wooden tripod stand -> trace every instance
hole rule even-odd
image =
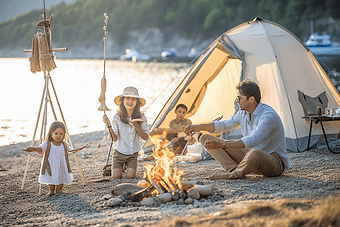
[[[40,145],[46,136],[47,116],[47,112],[48,104],[49,102],[54,116],[54,120],[58,120],[57,119],[56,113],[52,103],[51,96],[49,90],[49,83],[51,84],[58,106],[63,122],[65,126],[65,137],[73,148],[72,143],[69,134],[68,129],[60,105],[50,74],[50,70],[52,70],[57,67],[55,66],[53,52],[58,51],[64,51],[68,49],[66,48],[52,49],[51,42],[51,26],[53,15],[53,13],[48,20],[46,19],[45,2],[43,0],[44,8],[43,19],[35,25],[40,26],[44,28],[44,33],[39,33],[39,38],[33,39],[32,44],[32,50],[24,50],[24,52],[32,52],[32,55],[30,59],[31,63],[31,71],[32,73],[43,71],[45,80],[44,90],[43,92],[41,101],[31,147],[32,145],[33,147],[36,134],[38,127],[40,117],[43,104],[44,102],[44,109],[40,136],[39,143]],[[29,154],[27,162],[23,180],[21,188],[23,190],[26,178],[31,155]],[[77,166],[84,184],[86,183],[79,165],[76,154],[73,153]],[[39,194],[41,194],[41,184],[39,184]],[[43,34],[45,39],[41,38]]]
[[[43,114],[39,143],[40,144],[46,136],[47,117],[47,113],[48,103],[50,104],[54,117],[54,120],[57,120],[57,116],[52,102],[50,93],[49,89],[49,85],[50,83],[53,90],[54,96],[56,100],[60,114],[65,125],[66,132],[65,133],[65,137],[72,147],[72,142],[70,138],[68,130],[64,116],[58,99],[54,85],[49,71],[44,71],[45,84],[40,104],[39,111],[36,124],[34,133],[31,146],[34,146],[35,137],[36,135],[39,123],[40,116],[42,112],[42,107],[44,102]],[[23,191],[25,182],[27,175],[29,165],[31,156],[31,154],[29,154],[27,162],[23,180],[21,188]],[[86,183],[79,165],[76,154],[74,153],[73,153],[78,169],[84,184],[86,184]],[[39,186],[39,194],[41,194],[41,183]]]

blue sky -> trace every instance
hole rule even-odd
[[[43,9],[43,0],[0,0],[0,23],[4,21],[12,18],[15,17],[20,14],[28,12],[34,9]],[[66,4],[75,2],[77,0],[45,0],[45,4],[46,8],[47,9],[54,5],[59,4],[64,1]]]

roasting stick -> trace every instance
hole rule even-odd
[[[190,137],[191,138],[194,134],[196,132],[192,131],[189,135],[185,136],[185,139],[188,139],[185,146],[184,147],[181,153],[181,155],[183,155],[188,145],[189,141],[188,137],[189,138]]]

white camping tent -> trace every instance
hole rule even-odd
[[[174,108],[177,104],[182,103],[188,106],[188,112],[187,116],[194,123],[209,122],[223,114],[223,119],[228,119],[238,110],[238,106],[235,102],[236,94],[236,84],[244,79],[248,78],[255,81],[259,84],[262,95],[262,102],[266,103],[273,107],[280,116],[284,125],[288,151],[306,151],[310,122],[303,119],[304,113],[303,108],[298,99],[298,89],[310,96],[314,97],[325,91],[328,98],[328,106],[340,107],[340,95],[309,49],[291,32],[279,25],[272,22],[257,18],[252,21],[241,24],[223,34],[214,41],[202,54],[173,93],[162,109],[150,129],[168,127],[171,120],[175,118]],[[324,122],[327,133],[336,134],[340,128],[340,122]],[[313,126],[311,145],[315,144],[322,133],[321,126],[318,124]],[[234,138],[240,138],[241,134],[239,130],[229,134]],[[144,149],[150,147],[150,142],[145,144]]]

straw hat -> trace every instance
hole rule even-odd
[[[120,103],[120,98],[123,97],[128,97],[139,98],[141,103],[141,107],[145,105],[146,101],[145,99],[139,96],[138,91],[135,87],[126,87],[123,92],[123,94],[116,97],[115,97],[114,101],[119,107]]]

